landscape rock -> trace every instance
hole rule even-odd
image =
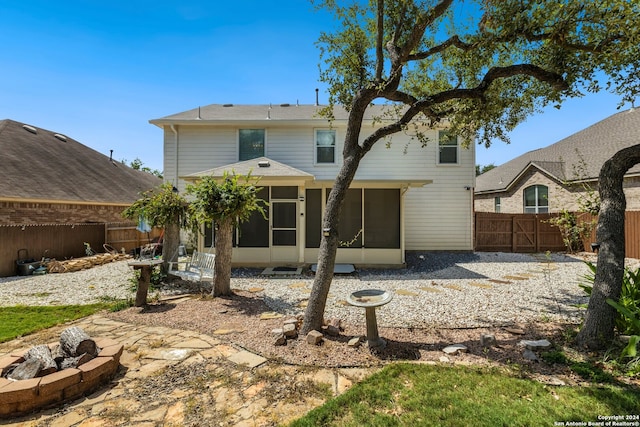
[[[561,380],[560,378],[554,377],[548,377],[544,383],[546,384],[556,386],[564,386],[566,385],[565,381]]]
[[[486,347],[495,346],[497,343],[495,336],[496,335],[490,334],[483,334],[482,336],[481,334],[480,342],[483,347]]]
[[[540,340],[520,340],[519,345],[524,347],[530,350],[544,349],[548,348],[552,345],[551,344],[548,340],[544,339]]]
[[[326,334],[332,336],[339,336],[340,332],[339,328],[333,325],[328,325],[325,330]]]
[[[324,335],[320,332],[315,330],[311,330],[308,334],[306,338],[307,343],[312,345],[316,345],[320,344],[323,340]]]
[[[339,331],[344,329],[343,327],[343,323],[342,319],[336,317],[332,317],[334,318],[331,318],[327,321],[324,322],[327,327],[332,326],[338,330]]]
[[[282,333],[275,337],[274,341],[274,345],[277,346],[282,346],[286,345],[287,341],[285,336]]]
[[[361,344],[361,339],[360,337],[357,337],[350,339],[347,344],[348,346],[352,348],[356,348],[360,346]]]
[[[526,348],[523,353],[523,357],[528,360],[533,361],[537,361],[539,360],[537,356],[531,349],[527,348]]]
[[[297,318],[288,318],[290,319],[286,319],[283,323],[284,325],[291,324],[295,326],[297,328],[299,321]]]
[[[285,337],[290,338],[297,338],[298,334],[295,324],[287,323],[283,326],[282,330]]]
[[[445,347],[442,351],[447,354],[454,355],[460,353],[464,353],[468,352],[468,348],[465,345],[461,344],[456,344]]]
[[[272,336],[277,338],[279,336],[284,334],[284,332],[282,328],[276,328],[271,331]]]

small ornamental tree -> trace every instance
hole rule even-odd
[[[180,237],[180,229],[186,225],[187,221],[187,211],[188,203],[185,198],[178,193],[171,183],[165,183],[157,188],[140,194],[143,196],[122,212],[123,217],[137,220],[141,217],[144,217],[152,227],[160,227],[164,228],[163,254],[163,271],[168,271],[168,264],[173,256],[177,253]]]
[[[232,295],[230,283],[232,254],[233,231],[235,226],[249,219],[251,213],[257,210],[265,215],[263,208],[266,202],[256,196],[260,188],[256,187],[257,180],[249,175],[245,176],[225,173],[221,180],[210,176],[202,178],[194,185],[187,186],[187,192],[195,197],[190,206],[190,223],[194,230],[201,230],[203,226],[210,225],[214,227],[215,235],[216,260],[214,270],[214,282],[212,292],[213,296]]]

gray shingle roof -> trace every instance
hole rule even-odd
[[[506,190],[527,170],[532,167],[540,169],[560,181],[583,180],[597,180],[602,165],[618,151],[629,146],[640,144],[640,110],[632,109],[617,113],[545,148],[534,150],[526,153],[477,177],[475,192],[480,193],[502,192]],[[629,170],[628,175],[640,174],[640,164]],[[574,172],[575,167],[580,169],[579,173]]]
[[[139,198],[139,193],[153,188],[161,184],[162,180],[150,174],[133,169],[119,162],[111,162],[109,157],[90,148],[69,137],[45,129],[29,126],[38,133],[33,133],[25,129],[22,123],[11,120],[0,120],[0,168],[1,172],[0,187],[0,199],[28,199],[102,203],[129,204]]]
[[[244,105],[222,104],[212,104],[149,121],[150,123],[158,125],[186,122],[193,124],[199,122],[210,124],[211,123],[222,122],[226,123],[235,122],[260,121],[291,121],[326,120],[318,115],[319,110],[324,106],[287,104],[273,105]],[[370,120],[389,108],[382,105],[373,105],[368,108],[364,120]],[[347,120],[349,114],[344,108],[336,106],[333,111],[336,120]]]
[[[204,176],[222,177],[225,172],[232,173],[239,175],[247,175],[251,172],[251,176],[261,177],[296,178],[309,179],[313,179],[313,175],[265,157],[260,157],[255,159],[239,162],[196,173],[190,174],[182,178],[189,180]],[[261,167],[260,162],[264,165],[269,165],[266,167]]]

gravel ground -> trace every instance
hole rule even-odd
[[[525,322],[542,318],[556,321],[579,322],[583,311],[575,306],[588,302],[584,292],[578,285],[581,276],[589,272],[581,257],[553,254],[548,257],[525,254],[487,253],[464,254],[460,253],[412,253],[407,258],[408,268],[404,270],[361,270],[352,275],[336,276],[331,288],[325,312],[326,318],[337,317],[349,323],[361,322],[365,311],[345,303],[349,294],[362,289],[377,289],[394,292],[394,298],[390,303],[377,309],[378,325],[382,327],[476,327]],[[314,277],[309,275],[276,279],[261,277],[233,279],[232,287],[244,290],[264,288],[259,294],[274,311],[290,314],[299,313],[310,292]]]
[[[106,315],[111,318],[129,323],[168,327],[213,335],[268,358],[296,365],[333,366],[371,366],[395,360],[443,361],[443,346],[463,342],[470,352],[455,359],[471,363],[532,363],[523,358],[519,340],[544,338],[562,343],[563,331],[580,323],[583,311],[576,306],[588,302],[577,282],[589,271],[583,260],[596,261],[592,254],[569,256],[561,254],[541,255],[494,253],[408,253],[406,269],[390,270],[361,269],[352,274],[336,276],[332,284],[325,311],[325,318],[341,318],[343,328],[338,336],[326,336],[322,346],[308,346],[303,339],[289,340],[286,346],[274,346],[272,329],[281,328],[287,315],[302,314],[313,283],[313,274],[307,270],[296,276],[264,276],[259,269],[234,269],[231,283],[237,294],[224,298],[192,298],[176,304],[170,297],[183,294],[209,293],[210,285],[178,281],[168,282],[159,291],[164,300],[141,309],[134,307]],[[80,272],[0,279],[0,301],[6,305],[84,304],[107,298],[133,297],[130,281],[134,273],[124,260]],[[380,289],[394,293],[393,301],[376,310],[380,334],[388,345],[381,351],[370,351],[366,345],[354,349],[346,345],[349,339],[365,335],[364,309],[346,304],[348,294],[361,289]],[[495,336],[500,345],[488,349],[481,346],[479,338],[487,334]],[[276,311],[284,317],[260,319],[267,311]],[[546,375],[552,374],[546,364],[539,364],[536,372]],[[627,260],[637,265],[638,260]]]
[[[67,273],[59,273],[36,276],[17,276],[0,278],[0,306],[26,305],[31,306],[88,304],[99,302],[103,299],[126,299],[132,295],[132,280],[134,276],[133,269],[127,265],[127,261],[118,261],[85,270]]]
[[[333,281],[326,307],[326,317],[339,317],[348,323],[361,323],[365,310],[346,304],[349,293],[364,289],[379,289],[393,292],[394,298],[390,303],[378,309],[378,324],[382,327],[477,327],[516,323],[540,319],[577,323],[583,312],[575,306],[586,302],[585,293],[577,286],[581,276],[589,272],[583,261],[587,258],[595,260],[592,254],[572,256],[562,254],[540,255],[500,253],[407,253],[407,268],[395,270],[361,269],[350,275],[337,275]],[[0,278],[0,305],[41,305],[86,304],[109,298],[123,299],[133,296],[131,285],[133,271],[124,260],[78,272],[35,276]],[[263,276],[257,269],[234,269],[231,288],[255,292],[272,310],[287,314],[296,314],[302,312],[313,282],[313,274],[308,271],[296,276]],[[192,292],[199,286],[177,281],[162,287],[161,294],[168,295]]]

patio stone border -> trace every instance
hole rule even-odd
[[[76,368],[65,369],[48,375],[27,380],[15,381],[0,377],[0,418],[8,418],[25,414],[40,408],[54,406],[63,402],[74,400],[97,389],[102,385],[110,381],[117,371],[124,346],[114,340],[107,338],[94,338],[95,342],[101,350],[97,357]],[[19,363],[24,360],[23,355],[28,349],[14,351],[9,355],[0,358],[0,372],[14,363]],[[49,344],[50,348],[58,343]]]

